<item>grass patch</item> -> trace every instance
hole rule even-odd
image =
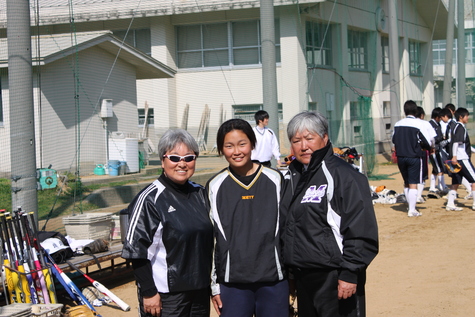
[[[368,176],[368,180],[372,181],[387,180],[392,180],[395,178],[389,177],[393,175],[383,174],[379,174],[377,175],[372,175]]]
[[[6,179],[0,179],[0,200],[2,203],[0,207],[0,209],[12,210],[11,209],[11,184],[10,180]]]

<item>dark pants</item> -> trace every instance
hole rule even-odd
[[[347,299],[338,300],[338,270],[307,269],[303,270],[294,270],[294,274],[296,282],[297,299],[298,307],[298,317],[365,317],[365,293],[364,289],[365,279],[365,271],[360,276],[357,285],[357,292],[351,297]]]
[[[429,159],[431,163],[432,167],[432,174],[436,175],[444,172],[443,165],[443,163],[440,155],[438,154],[440,153],[435,153],[430,155]]]
[[[210,317],[210,291],[208,287],[204,289],[172,293],[160,293],[162,304],[162,310],[161,317]],[[152,315],[144,312],[143,307],[143,298],[139,293],[138,297],[139,301],[139,312],[141,317],[151,317]]]
[[[462,182],[462,178],[465,177],[469,183],[475,183],[475,169],[473,165],[470,160],[458,160],[459,165],[460,164],[461,168],[460,172],[459,172],[455,174],[451,174],[452,180],[452,184],[461,184]],[[467,190],[471,191],[471,188]]]
[[[398,167],[400,171],[404,181],[404,185],[407,186],[410,184],[421,184],[423,180],[422,175],[422,158],[418,158],[402,157],[398,156],[397,160]]]
[[[289,295],[288,280],[278,282],[268,283],[236,284],[220,284],[221,300],[223,305],[220,317],[251,317],[255,314],[256,317],[288,317],[289,299]]]

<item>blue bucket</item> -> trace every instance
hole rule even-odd
[[[118,176],[119,174],[119,170],[120,164],[118,160],[110,160],[108,164],[109,170],[109,175],[112,176]]]

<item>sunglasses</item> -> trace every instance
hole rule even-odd
[[[167,158],[172,162],[177,163],[181,161],[182,160],[187,163],[191,162],[196,159],[196,155],[187,155],[183,156],[175,155],[164,155],[163,158]]]

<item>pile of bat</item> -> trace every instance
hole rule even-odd
[[[54,274],[57,281],[61,283],[73,301],[80,305],[85,305],[93,312],[97,313],[94,307],[65,273],[59,267],[41,245],[38,239],[38,233],[33,212],[28,213],[19,208],[11,213],[0,209],[0,250],[0,254],[3,259],[3,287],[6,292],[7,303],[57,304],[53,278],[50,273]],[[130,310],[130,306],[125,303],[103,285],[75,267],[72,267],[79,272],[101,292],[118,305],[125,311]]]

